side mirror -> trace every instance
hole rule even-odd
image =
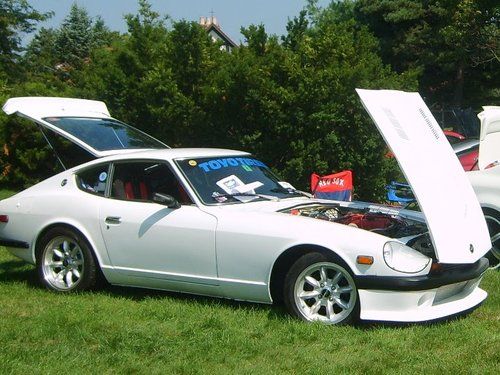
[[[168,208],[177,209],[181,207],[181,204],[173,197],[169,195],[160,193],[155,193],[153,196],[153,201],[159,203],[159,204],[167,206]]]

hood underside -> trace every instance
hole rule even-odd
[[[431,238],[439,261],[445,263],[467,263],[474,262],[484,255],[491,247],[487,226],[476,196],[461,166],[443,132],[418,93],[384,90],[358,90],[357,91],[365,107],[396,157],[407,180],[410,184],[418,202],[426,218]]]

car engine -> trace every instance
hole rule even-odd
[[[366,208],[345,207],[338,204],[316,204],[314,205],[300,206],[294,207],[281,211],[292,215],[308,217],[337,223],[356,227],[365,230],[373,232],[392,238],[397,239],[416,250],[429,257],[435,259],[435,255],[433,247],[428,231],[426,223],[400,216],[396,210],[390,213],[378,211],[372,207]]]

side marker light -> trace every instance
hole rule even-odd
[[[372,265],[374,262],[374,258],[371,256],[359,255],[358,257],[357,255],[356,262],[359,264],[368,265]]]

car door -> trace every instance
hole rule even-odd
[[[118,271],[129,275],[205,284],[216,284],[217,271],[215,249],[216,218],[200,210],[192,201],[170,167],[167,162],[150,161],[133,161],[113,163],[112,178],[107,199],[103,200],[100,209],[100,220],[101,230],[112,265]],[[179,208],[168,207],[153,200],[158,198],[157,194],[173,196],[181,204]]]

